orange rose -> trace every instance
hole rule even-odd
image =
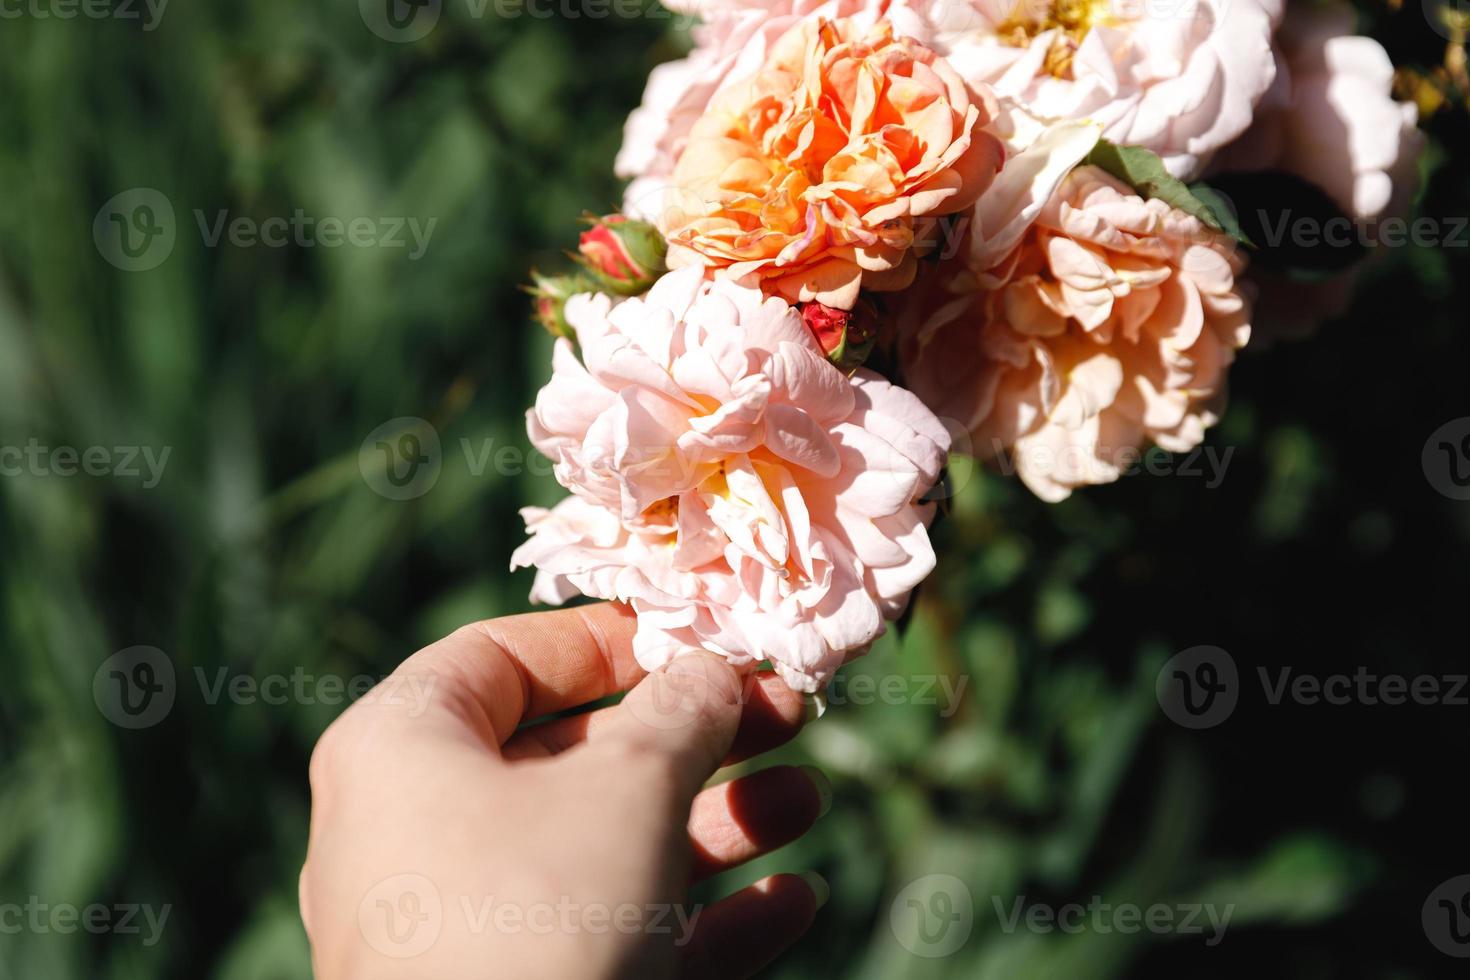
[[[752,280],[792,302],[817,301],[838,309],[851,309],[861,287],[878,290],[904,289],[914,278],[917,253],[937,241],[936,218],[970,208],[998,171],[1005,155],[1001,142],[983,129],[997,112],[991,91],[974,92],[939,56],[911,39],[895,36],[886,20],[865,31],[856,18],[802,23],[778,40],[760,72],[717,93],[678,160],[658,224],[669,240],[669,267],[703,265],[719,277]]]

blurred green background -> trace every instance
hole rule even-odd
[[[527,451],[522,414],[548,373],[549,346],[516,286],[574,242],[578,214],[619,200],[610,164],[649,69],[687,48],[687,30],[653,6],[638,17],[503,17],[449,0],[434,31],[412,43],[385,42],[352,4],[173,2],[155,25],[139,3],[139,19],[19,15],[0,18],[0,445],[107,449],[108,475],[20,472],[0,479],[0,903],[169,906],[161,936],[0,929],[0,978],[284,980],[310,975],[295,893],[309,811],[305,767],[314,740],[343,706],[295,696],[282,705],[209,698],[198,678],[380,677],[416,648],[467,621],[526,609],[530,575],[505,571],[522,531],[516,508],[560,498],[549,476],[494,464],[495,450]],[[1441,424],[1470,414],[1466,377],[1467,248],[1386,253],[1363,277],[1352,311],[1307,341],[1244,354],[1233,372],[1233,406],[1208,445],[1232,453],[1225,480],[1139,475],[1047,507],[1010,479],[956,465],[956,496],[936,534],[943,561],[907,624],[844,674],[842,700],[778,756],[822,765],[836,783],[836,807],[807,838],[701,892],[703,900],[773,870],[816,868],[833,884],[831,903],[773,976],[1084,978],[1155,976],[1435,977],[1457,965],[1428,942],[1419,913],[1432,888],[1470,869],[1462,806],[1469,708],[1268,704],[1255,670],[1463,672],[1470,505],[1436,493],[1421,468],[1421,447]],[[292,216],[435,220],[427,248],[208,246],[195,218]],[[1223,942],[1196,935],[1007,929],[999,905],[1087,903],[1207,903],[1234,908]],[[1246,683],[1234,715],[1204,732],[1177,727],[1159,710],[1154,679],[1169,656],[1201,643],[1229,650]],[[134,730],[110,722],[93,682],[113,654],[142,644],[162,650],[177,671],[177,697],[166,717]],[[172,250],[139,272],[94,243],[94,220],[114,196],[137,187],[157,190],[174,212]],[[429,419],[440,440],[437,480],[412,500],[391,500],[370,486],[375,429],[409,415]],[[1421,214],[1470,215],[1463,112],[1437,114]],[[1398,63],[1438,65],[1446,42],[1416,6],[1365,11]],[[946,954],[915,931],[908,898],[937,914],[935,874],[959,877],[973,904],[959,948]],[[169,453],[159,480],[123,474],[127,446]],[[857,676],[898,679],[890,697],[862,687]]]

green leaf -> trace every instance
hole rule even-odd
[[[1143,147],[1120,145],[1101,139],[1083,162],[1100,168],[1128,184],[1145,198],[1159,200],[1198,219],[1214,230],[1228,235],[1245,245],[1254,247],[1249,238],[1244,235],[1222,196],[1207,188],[1197,187],[1193,190],[1168,172],[1160,156]]]
[[[1190,191],[1220,223],[1222,231],[1235,240],[1253,249],[1257,247],[1251,237],[1242,229],[1232,205],[1227,197],[1212,186],[1202,183],[1196,183],[1189,187]]]
[[[1378,861],[1368,852],[1321,833],[1301,832],[1278,841],[1248,867],[1214,880],[1185,898],[1194,903],[1233,909],[1232,926],[1267,924],[1274,926],[1314,924],[1342,913],[1354,897],[1379,874]]]

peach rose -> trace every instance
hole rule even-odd
[[[941,59],[911,39],[896,37],[886,21],[865,29],[858,20],[803,22],[780,39],[756,75],[722,89],[694,127],[676,164],[668,196],[657,210],[657,222],[669,241],[669,267],[698,265],[723,278],[754,281],[791,301],[815,301],[850,310],[862,285],[875,290],[901,289],[914,279],[916,234],[929,236],[921,220],[959,212],[971,206],[999,169],[1004,154],[1000,142],[982,129],[997,112],[988,90],[977,96]]]
[[[687,57],[659,65],[650,74],[640,106],[629,115],[614,169],[618,176],[632,179],[624,198],[624,213],[651,219],[655,207],[694,126],[714,96],[729,81],[752,76],[764,62],[773,43],[802,21],[860,16],[872,23],[885,0],[668,0],[663,5],[681,16],[699,15],[704,22],[693,29],[694,48]]]
[[[615,304],[605,295],[574,296],[565,308],[583,355],[579,361],[569,340],[557,340],[553,376],[527,417],[532,442],[553,460],[556,479],[573,494],[554,508],[523,510],[531,537],[514,555],[512,565],[538,568],[533,599],[558,603],[578,593],[629,602],[639,615],[634,654],[647,670],[701,647],[741,665],[769,659],[792,688],[817,691],[847,657],[866,648],[903,609],[912,590],[936,561],[926,531],[934,506],[919,500],[935,483],[948,451],[948,433],[915,396],[864,370],[849,377],[827,362],[795,308],[750,286],[707,280],[692,266],[663,276],[647,295]]]
[[[1114,481],[1149,440],[1173,452],[1196,446],[1224,406],[1226,369],[1250,335],[1248,307],[1234,280],[1243,266],[1227,239],[1158,200],[1145,200],[1097,167],[1082,166],[1061,177],[1087,147],[1075,130],[1046,137],[1069,146],[1018,156],[1016,176],[1001,175],[991,208],[979,207],[971,268],[939,277],[906,313],[900,350],[905,382],[938,414],[969,430],[977,457],[1008,452],[1020,478],[1043,500],[1061,501],[1077,486]]]

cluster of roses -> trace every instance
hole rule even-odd
[[[557,335],[552,376],[529,414],[530,436],[570,495],[554,508],[525,510],[530,536],[512,562],[539,570],[532,598],[555,603],[579,594],[629,602],[638,614],[636,655],[647,670],[699,648],[741,664],[769,661],[793,689],[818,691],[845,660],[867,649],[934,566],[931,493],[952,449],[983,458],[1005,454],[1029,489],[1050,502],[1117,476],[1146,444],[1178,452],[1195,447],[1223,410],[1228,366],[1252,333],[1242,236],[1222,195],[1192,181],[1223,171],[1291,171],[1356,219],[1373,219],[1401,205],[1419,147],[1414,108],[1391,99],[1392,65],[1377,42],[1350,34],[1351,14],[1337,6],[1284,11],[1279,0],[695,0],[704,19],[689,57],[657,68],[628,127],[617,169],[631,180],[622,214],[597,220],[581,240],[581,273],[537,279],[538,316]]]

